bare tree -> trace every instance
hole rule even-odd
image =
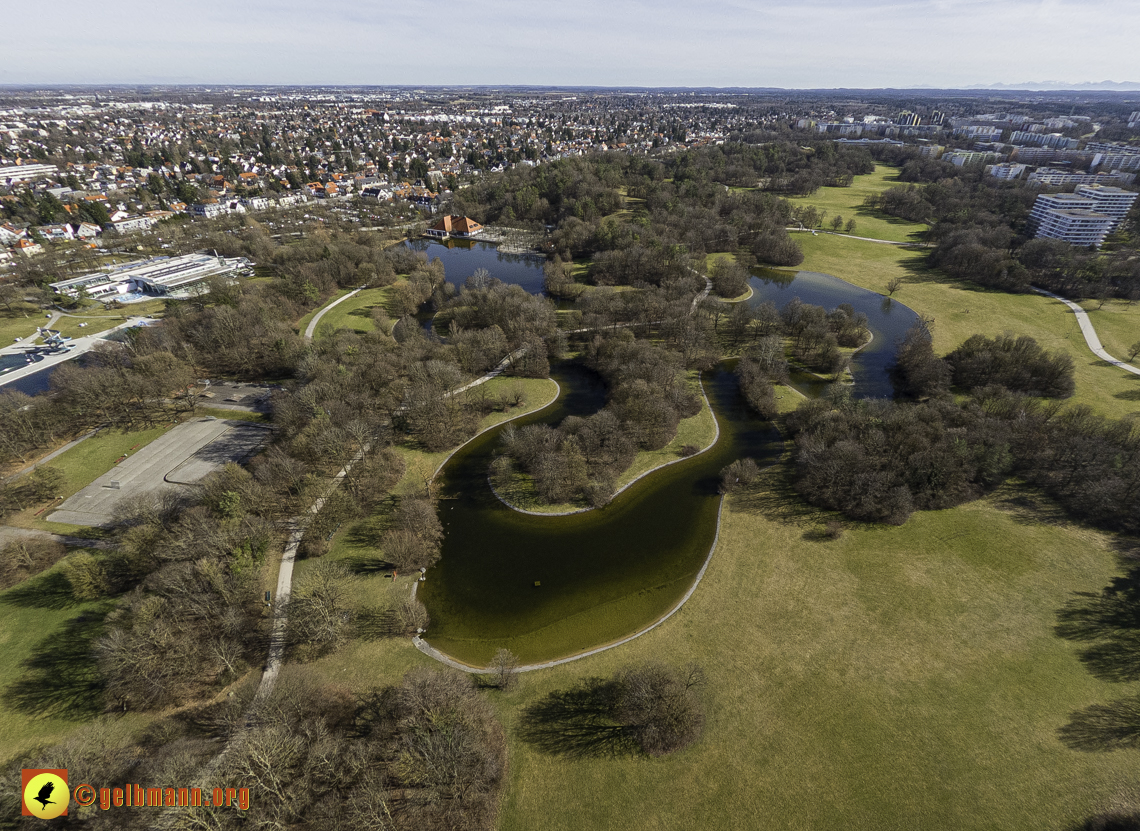
[[[496,652],[490,664],[490,668],[497,687],[504,691],[510,690],[517,684],[519,659],[509,650],[505,648],[500,648]]]

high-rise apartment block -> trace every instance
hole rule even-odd
[[[1132,207],[1139,194],[1119,188],[1093,184],[1095,185],[1078,185],[1074,193],[1042,194],[1037,197],[1029,219],[1029,229],[1036,237],[1057,239],[1078,246],[1099,247],[1107,235],[1116,229]]]

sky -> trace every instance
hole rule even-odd
[[[0,84],[102,84],[119,83],[636,86],[833,88],[944,87],[1050,81],[1067,82],[1140,81],[1135,39],[1140,30],[1140,4],[1134,0],[789,0],[728,0],[713,5],[677,0],[577,0],[557,4],[530,0],[484,0],[468,4],[424,0],[360,2],[344,0],[197,0],[191,3],[166,0],[56,0],[42,8],[46,25],[22,25],[19,37],[5,36],[0,51]]]

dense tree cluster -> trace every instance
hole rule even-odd
[[[903,523],[913,510],[949,507],[978,497],[1014,473],[1050,494],[1073,515],[1102,527],[1134,532],[1140,528],[1140,434],[1131,423],[1098,417],[1085,405],[1066,409],[990,385],[962,404],[938,398],[916,403],[877,401],[810,401],[787,418],[797,446],[795,486],[808,501],[861,520]]]
[[[1011,464],[1008,432],[989,422],[978,405],[959,407],[951,402],[936,400],[914,404],[877,401],[846,403],[838,407],[822,399],[803,403],[787,421],[797,445],[795,488],[811,503],[843,512],[854,519],[902,524],[914,510],[928,510],[950,507],[975,498],[1002,481]]]
[[[552,505],[581,499],[592,505],[604,504],[614,491],[616,479],[630,465],[638,449],[654,450],[662,448],[674,438],[680,420],[700,412],[700,401],[688,387],[683,354],[635,338],[628,328],[607,335],[596,335],[587,345],[585,362],[605,379],[608,402],[604,409],[588,418],[568,417],[557,427],[541,424],[507,428],[503,434],[502,454],[492,466],[493,480],[503,484],[519,471],[531,476],[539,497]]]
[[[1073,360],[1066,352],[1050,353],[1039,346],[1033,337],[1004,334],[992,338],[976,335],[969,338],[947,355],[946,360],[950,367],[953,384],[961,390],[973,390],[995,384],[1011,391],[1044,397],[1065,398],[1071,396],[1075,388]]]
[[[246,811],[225,804],[188,809],[168,808],[176,828],[185,823],[222,830],[248,828],[255,813],[257,826],[297,829],[372,828],[400,831],[488,831],[495,826],[507,768],[507,750],[502,727],[468,676],[448,671],[414,670],[392,685],[378,687],[357,698],[342,687],[318,683],[303,672],[286,669],[270,695],[254,701],[255,685],[244,684],[222,702],[196,707],[176,717],[155,719],[128,748],[107,741],[104,722],[82,729],[64,743],[35,751],[1,771],[0,809],[19,817],[20,767],[66,767],[74,779],[115,789],[140,781],[154,787],[201,785],[207,796],[213,787],[247,789]],[[153,810],[84,812],[82,826],[100,831],[149,829],[162,812]],[[196,779],[223,746],[229,749],[201,782]]]
[[[1008,333],[991,338],[980,335],[971,336],[943,359],[938,358],[933,351],[931,334],[925,322],[921,321],[909,329],[897,351],[895,363],[891,370],[896,389],[902,395],[914,398],[923,398],[947,392],[952,385],[962,391],[974,391],[989,387],[1040,397],[1066,398],[1072,395],[1075,388],[1073,360],[1067,353],[1046,351],[1030,336],[1014,336]]]
[[[797,135],[794,142],[783,136],[761,134],[742,135],[743,142],[730,141],[723,144],[691,150],[681,156],[671,167],[675,180],[704,179],[733,187],[752,188],[759,187],[772,191],[797,195],[809,195],[821,187],[849,187],[854,176],[874,172],[874,160],[865,148],[845,148],[819,136]]]
[[[274,535],[270,524],[256,512],[256,481],[242,469],[231,465],[206,487],[200,505],[186,509],[176,502],[148,496],[125,509],[116,552],[108,561],[92,561],[77,573],[68,575],[77,594],[100,594],[136,585],[107,619],[106,634],[95,644],[95,657],[105,682],[107,700],[120,709],[148,709],[195,697],[216,682],[237,678],[260,657],[265,645],[265,621],[260,600],[260,565]]]

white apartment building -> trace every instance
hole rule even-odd
[[[1029,219],[1028,228],[1036,237],[1057,239],[1078,246],[1099,247],[1107,235],[1115,229],[1134,203],[1138,194],[1117,188],[1100,185],[1079,185],[1074,193],[1042,194],[1037,197]]]
[[[942,161],[948,161],[957,166],[961,167],[978,164],[987,164],[999,158],[997,154],[988,152],[968,151],[954,151],[945,153],[941,156]]]
[[[1111,217],[1119,222],[1125,218],[1140,194],[1115,187],[1098,184],[1080,185],[1075,189],[1074,195],[1093,200],[1094,204],[1093,210]]]
[[[1116,223],[1112,218],[1092,211],[1080,209],[1064,209],[1062,210],[1051,210],[1043,214],[1036,231],[1035,237],[1057,239],[1070,244],[1085,247],[1099,247],[1107,236],[1113,229]]]
[[[1000,180],[1013,180],[1020,179],[1029,166],[1024,164],[1020,164],[1009,162],[991,165],[988,171],[990,175]]]
[[[157,222],[156,218],[148,216],[129,216],[122,219],[111,221],[110,226],[117,234],[126,234],[139,232],[147,230],[153,226]]]
[[[1102,152],[1094,154],[1091,164],[1091,169],[1103,169],[1117,171],[1140,171],[1140,153],[1107,153]]]
[[[1080,143],[1075,139],[1069,138],[1056,133],[1046,134],[1027,131],[1013,131],[1010,137],[1010,143],[1017,145],[1027,145],[1038,146],[1053,149],[1076,149]]]
[[[1038,169],[1030,174],[1027,179],[1027,183],[1040,185],[1057,186],[1092,184],[1110,185],[1122,183],[1129,184],[1136,178],[1133,174],[1123,173],[1084,173],[1044,167]]]

